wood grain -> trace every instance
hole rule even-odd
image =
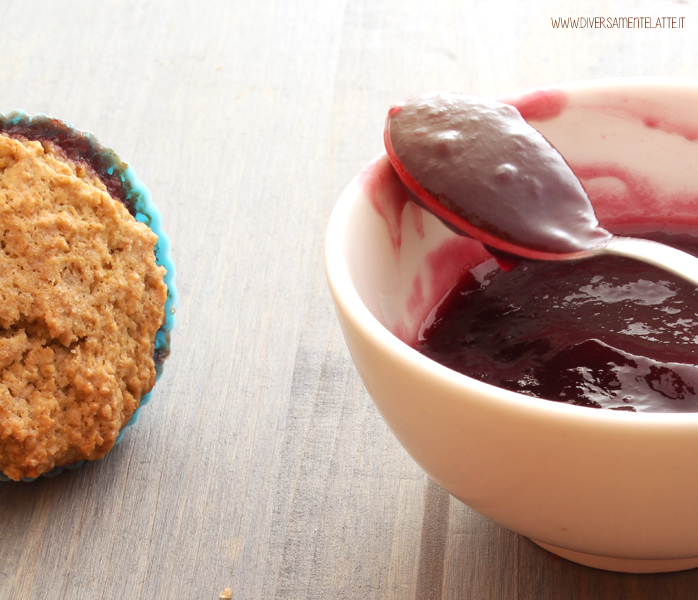
[[[150,187],[172,241],[181,299],[172,353],[153,400],[119,446],[103,461],[29,484],[0,484],[0,599],[214,598],[227,586],[235,599],[544,599],[693,598],[698,571],[646,576],[607,573],[568,563],[476,514],[429,481],[388,432],[357,377],[336,322],[323,272],[323,232],[335,200],[356,172],[381,150],[381,131],[388,104],[416,91],[444,88],[495,96],[518,89],[567,80],[620,75],[698,75],[698,11],[694,3],[659,0],[650,4],[629,0],[584,2],[447,0],[439,2],[408,0],[171,1],[0,0],[4,24],[0,42],[0,112],[18,108],[66,118],[116,149]],[[551,17],[592,16],[685,16],[684,30],[554,30]]]

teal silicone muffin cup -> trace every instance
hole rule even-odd
[[[158,237],[155,249],[156,263],[166,269],[164,280],[167,290],[164,322],[157,332],[154,354],[157,381],[162,375],[164,362],[170,354],[170,337],[175,325],[175,311],[178,298],[175,284],[176,272],[170,253],[170,241],[162,226],[161,214],[153,201],[148,189],[137,176],[133,168],[118,157],[114,151],[100,144],[92,134],[77,129],[69,123],[43,115],[31,116],[22,111],[16,110],[5,114],[0,113],[0,132],[30,140],[44,140],[54,142],[72,161],[85,163],[93,170],[114,198],[121,199],[136,220],[148,226]],[[142,407],[152,400],[153,389],[142,396],[139,406],[128,422],[122,427],[114,446],[122,440],[125,430],[138,421]],[[86,461],[81,461],[57,467],[41,476],[50,478],[56,476],[66,469],[74,469]],[[5,482],[12,480],[0,471],[0,481]],[[34,478],[24,478],[20,481],[34,481]]]

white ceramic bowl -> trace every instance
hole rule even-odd
[[[491,260],[478,243],[456,236],[432,217],[406,202],[384,155],[374,160],[353,180],[336,205],[328,227],[326,245],[327,276],[345,339],[364,384],[394,435],[427,474],[451,494],[486,517],[529,538],[561,556],[589,566],[629,572],[656,572],[698,567],[698,413],[656,414],[605,411],[541,400],[506,391],[456,373],[424,357],[411,347],[420,325],[463,268]],[[603,225],[611,226],[629,210],[641,219],[659,221],[682,220],[698,226],[698,80],[654,79],[594,80],[526,92],[507,98],[559,149],[584,182]]]

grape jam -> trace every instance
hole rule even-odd
[[[617,257],[604,257],[578,262],[522,262],[506,273],[492,259],[467,272],[422,325],[416,349],[437,362],[466,375],[506,389],[536,397],[583,406],[615,410],[657,412],[698,412],[698,294],[693,286],[665,272],[638,261]],[[658,233],[639,235],[645,237],[698,255],[698,237],[682,233]]]

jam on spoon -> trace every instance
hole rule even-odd
[[[495,101],[458,93],[432,92],[409,97],[389,110],[384,133],[385,145],[390,162],[416,202],[435,215],[451,229],[479,240],[497,254],[537,260],[573,260],[607,254],[635,258],[674,273],[698,286],[698,259],[674,248],[647,240],[614,236],[599,226],[591,203],[583,187],[562,156],[537,130],[527,124],[515,108]]]

